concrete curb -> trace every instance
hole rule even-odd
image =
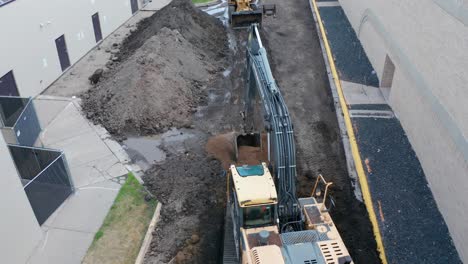
[[[324,60],[326,67],[328,78],[336,111],[336,114],[341,134],[340,133],[345,154],[346,159],[346,163],[349,176],[354,182],[354,189],[355,196],[359,201],[363,202],[362,192],[359,183],[355,162],[353,156],[352,157],[351,145],[344,118],[343,110],[339,100],[338,89],[335,84],[335,80],[333,75],[328,57],[326,51],[323,37],[320,33],[320,29],[319,22],[315,13],[314,7],[311,0],[309,3],[318,33],[319,40]]]
[[[135,261],[135,264],[142,264],[144,260],[145,256],[147,252],[153,236],[152,234],[155,228],[160,216],[160,213],[162,205],[159,201],[158,203],[155,212],[149,225],[144,239],[142,244],[138,255]]]

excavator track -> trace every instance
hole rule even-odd
[[[239,263],[237,250],[236,249],[233,231],[233,225],[231,213],[231,207],[229,202],[226,207],[226,212],[224,222],[224,245],[222,261],[223,264],[237,264]]]

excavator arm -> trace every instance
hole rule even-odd
[[[270,148],[271,156],[270,164],[273,165],[273,173],[275,177],[278,195],[278,212],[281,230],[284,231],[301,230],[303,221],[302,212],[296,196],[296,188],[295,184],[296,176],[296,168],[295,145],[293,133],[293,127],[287,106],[277,84],[274,80],[268,60],[266,50],[263,46],[258,30],[257,25],[251,25],[247,49],[247,88],[245,101],[246,115],[246,123],[252,122],[248,119],[259,113],[254,113],[256,98],[260,98],[264,125],[267,135]]]

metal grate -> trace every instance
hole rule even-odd
[[[301,198],[300,197],[299,202],[301,206],[302,207],[303,207],[307,205],[312,205],[316,204],[316,202],[314,198],[310,197],[306,198]]]
[[[304,230],[306,231],[301,231],[285,233],[281,234],[281,238],[284,244],[288,245],[292,245],[301,243],[314,242],[321,241],[320,236],[317,231],[313,230]]]

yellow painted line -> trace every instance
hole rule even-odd
[[[345,99],[339,78],[326,34],[315,0],[311,0],[314,9],[316,14],[317,20],[323,40],[334,81],[337,91],[344,118],[344,120],[350,143],[352,155],[354,160],[365,205],[369,215],[377,245],[377,248],[382,264],[388,264],[377,219],[373,205],[371,195],[359,152],[359,150],[353,128],[347,105]]]

